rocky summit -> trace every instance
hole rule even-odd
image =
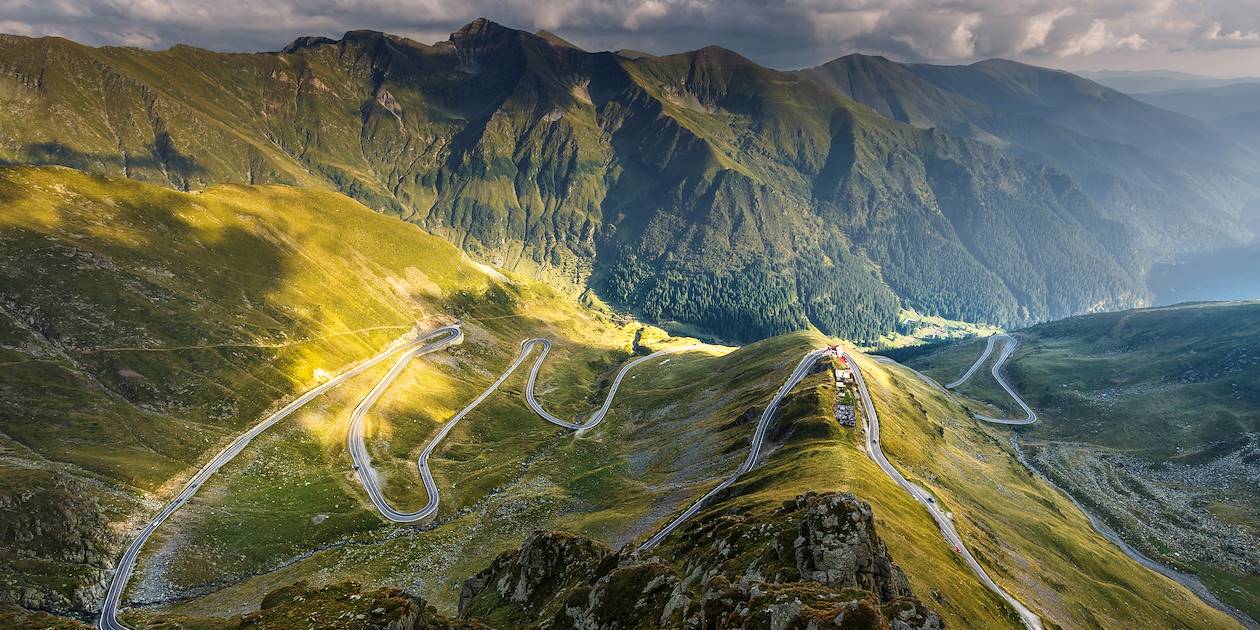
[[[520,549],[502,554],[486,569],[466,581],[460,597],[460,616],[485,620],[496,626],[580,629],[677,627],[682,628],[942,628],[941,619],[914,597],[905,574],[892,560],[877,533],[870,505],[848,493],[807,494],[786,503],[767,517],[752,518],[736,514],[721,514],[696,521],[669,545],[654,553],[639,554],[628,548],[617,552],[583,537],[548,531],[534,532]]]

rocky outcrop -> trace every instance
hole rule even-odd
[[[460,616],[506,620],[511,626],[593,630],[608,628],[941,628],[941,619],[914,597],[905,574],[895,565],[876,532],[870,505],[847,493],[809,493],[772,510],[754,514],[725,514],[697,520],[653,555],[641,556],[628,549],[614,553],[595,541],[556,532],[535,532],[519,550],[503,554],[488,568],[465,582],[460,601]]]
[[[309,628],[359,630],[484,630],[488,627],[477,621],[451,619],[440,614],[422,599],[395,589],[385,589],[363,592],[357,583],[348,582],[316,588],[311,587],[305,582],[298,583],[272,591],[266,595],[259,610],[243,617],[237,627],[241,630],[276,630],[294,628]]]
[[[460,611],[469,610],[480,594],[493,592],[498,600],[509,603],[527,613],[544,607],[558,595],[589,575],[611,552],[607,546],[583,537],[557,532],[539,531],[530,536],[519,550],[501,554],[489,567],[466,581],[461,591]]]
[[[0,555],[0,603],[63,614],[89,615],[94,612],[106,588],[107,572],[113,561],[113,550],[118,542],[112,533],[102,507],[86,483],[76,478],[37,469],[12,469],[6,472],[6,484],[0,495],[0,546],[5,550]]]

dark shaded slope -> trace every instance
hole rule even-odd
[[[1193,120],[1151,107],[1071,74],[996,60],[965,66],[904,65],[879,57],[850,55],[798,74],[818,84],[841,90],[885,116],[920,127],[929,127],[995,144],[1023,159],[1052,166],[1067,173],[1116,229],[1095,234],[1115,257],[1139,272],[1152,260],[1168,260],[1174,253],[1218,247],[1243,241],[1252,234],[1247,225],[1255,211],[1247,205],[1258,196],[1256,156]]]

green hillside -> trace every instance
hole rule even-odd
[[[1079,149],[1033,154],[1005,140],[1033,114],[995,114],[966,94],[950,98],[951,124],[926,124],[939,118],[928,110],[902,117],[884,107],[874,113],[830,85],[759,66],[733,52],[713,47],[662,57],[584,52],[554,37],[536,36],[479,19],[434,46],[375,32],[349,32],[340,41],[303,37],[279,53],[224,54],[184,47],[161,51],[86,47],[57,38],[0,37],[0,161],[57,164],[195,191],[217,183],[287,183],[339,190],[377,210],[414,223],[499,267],[575,289],[591,286],[604,298],[649,319],[741,342],[814,325],[827,333],[867,343],[894,329],[898,310],[1011,326],[1093,310],[1139,305],[1146,298],[1144,271],[1174,236],[1193,249],[1242,239],[1237,206],[1257,192],[1231,170],[1187,164],[1175,176],[1221,191],[1220,198],[1175,197],[1179,214],[1154,201],[1173,197],[1147,183],[1176,179],[1155,166],[1102,188],[1093,173],[1067,167],[1099,147],[1082,139]],[[1064,129],[1081,138],[1128,111],[1106,109],[1089,114],[1094,127],[1041,124],[1042,134]],[[1231,161],[1239,151],[1210,133],[1193,145]],[[1120,147],[1100,155],[1145,163],[1145,153]],[[914,100],[931,102],[940,91],[919,78]],[[1048,91],[1029,97],[1055,103]]]
[[[610,374],[632,354],[681,342],[518,277],[505,277],[469,262],[454,246],[338,195],[276,186],[216,186],[194,195],[57,168],[0,169],[6,198],[0,232],[0,286],[5,314],[0,504],[6,545],[1,573],[4,592],[25,607],[89,617],[102,595],[103,579],[127,539],[217,446],[296,393],[411,330],[458,319],[468,335],[462,346],[412,363],[369,416],[368,443],[391,501],[405,509],[425,499],[413,462],[430,435],[509,364],[523,338],[545,335],[557,344],[539,378],[539,396],[552,412],[571,418],[601,399]],[[436,522],[421,528],[389,526],[376,515],[353,476],[345,450],[346,418],[386,366],[367,371],[269,430],[211,480],[149,540],[125,599],[152,605],[124,613],[141,627],[182,619],[232,618],[257,606],[264,594],[305,579],[316,586],[351,579],[372,587],[399,587],[453,613],[463,581],[539,527],[575,532],[614,547],[646,537],[743,460],[756,416],[802,353],[834,340],[805,331],[734,349],[710,346],[644,365],[628,376],[601,428],[580,439],[540,421],[523,403],[524,371],[455,428],[432,462],[443,500]],[[891,458],[957,516],[958,528],[996,581],[1058,625],[1186,625],[1191,618],[1222,628],[1230,623],[1179,587],[1140,568],[1092,533],[1067,501],[1021,468],[1002,440],[908,373],[864,359]],[[768,435],[767,460],[712,509],[764,513],[807,491],[849,491],[873,505],[882,537],[916,593],[951,626],[1015,627],[1014,614],[982,585],[944,542],[927,512],[891,482],[862,452],[860,430],[840,427],[830,414],[836,390],[824,373],[810,377],[794,392]]]
[[[1255,574],[1260,537],[1260,498],[1256,464],[1260,458],[1260,306],[1253,302],[1187,304],[1171,307],[1084,316],[1036,326],[1016,333],[1022,345],[1006,369],[1010,382],[1039,414],[1041,423],[1020,429],[1032,461],[1123,535],[1128,542],[1164,563],[1199,576],[1223,599],[1254,617],[1260,613],[1260,583]],[[945,383],[955,378],[979,355],[983,343],[949,345],[906,361]],[[985,369],[959,390],[1009,412],[1009,401]]]
[[[506,336],[505,354],[528,332],[588,341],[591,353],[612,361],[634,335],[602,313],[582,308],[542,285],[517,285],[497,280],[445,241],[376,213],[341,195],[279,187],[216,186],[193,196],[124,180],[109,180],[64,169],[0,168],[0,188],[5,194],[0,220],[0,363],[0,434],[6,459],[2,474],[5,547],[1,583],[26,606],[87,613],[99,605],[105,578],[132,523],[178,489],[194,466],[286,399],[409,333],[460,318],[480,340]],[[372,521],[361,514],[329,519],[331,534]],[[310,491],[326,493],[335,474]]]

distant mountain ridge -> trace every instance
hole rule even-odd
[[[1196,118],[1210,125],[1213,129],[1245,146],[1260,146],[1260,78],[1220,86],[1172,90],[1138,95],[1139,99],[1155,106]]]
[[[717,46],[669,56],[583,51],[549,33],[532,34],[478,19],[433,46],[371,31],[351,31],[341,39],[302,37],[278,53],[224,54],[180,46],[164,51],[87,47],[57,38],[0,37],[0,161],[54,163],[191,190],[219,182],[276,183],[338,189],[368,205],[422,226],[493,264],[578,289],[590,285],[603,297],[659,322],[675,321],[726,339],[745,341],[813,324],[828,333],[868,342],[893,329],[899,307],[952,318],[1011,325],[1145,303],[1145,270],[1171,248],[1193,251],[1247,240],[1247,204],[1259,197],[1254,156],[1194,121],[1150,107],[1072,75],[997,60],[960,68],[901,64],[852,56],[798,74],[775,71]],[[1179,160],[1150,155],[1173,147]]]
[[[1122,258],[1138,268],[1163,252],[1222,246],[1232,234],[1251,235],[1247,223],[1260,209],[1247,206],[1256,200],[1256,156],[1198,120],[1163,110],[1063,71],[1047,70],[1004,60],[989,60],[966,66],[935,66],[923,64],[898,64],[879,57],[851,55],[800,73],[816,82],[834,87],[887,116],[916,126],[939,128],[950,133],[1001,145],[1025,159],[1054,166],[1066,172],[1107,218],[1123,225],[1118,248],[1129,238],[1137,240]]]
[[[1097,71],[1077,71],[1077,75],[1122,92],[1135,95],[1182,89],[1195,89],[1219,87],[1235,83],[1260,80],[1260,77],[1248,77],[1244,76],[1228,78],[1215,77],[1182,72],[1162,70],[1132,71],[1101,70]]]

